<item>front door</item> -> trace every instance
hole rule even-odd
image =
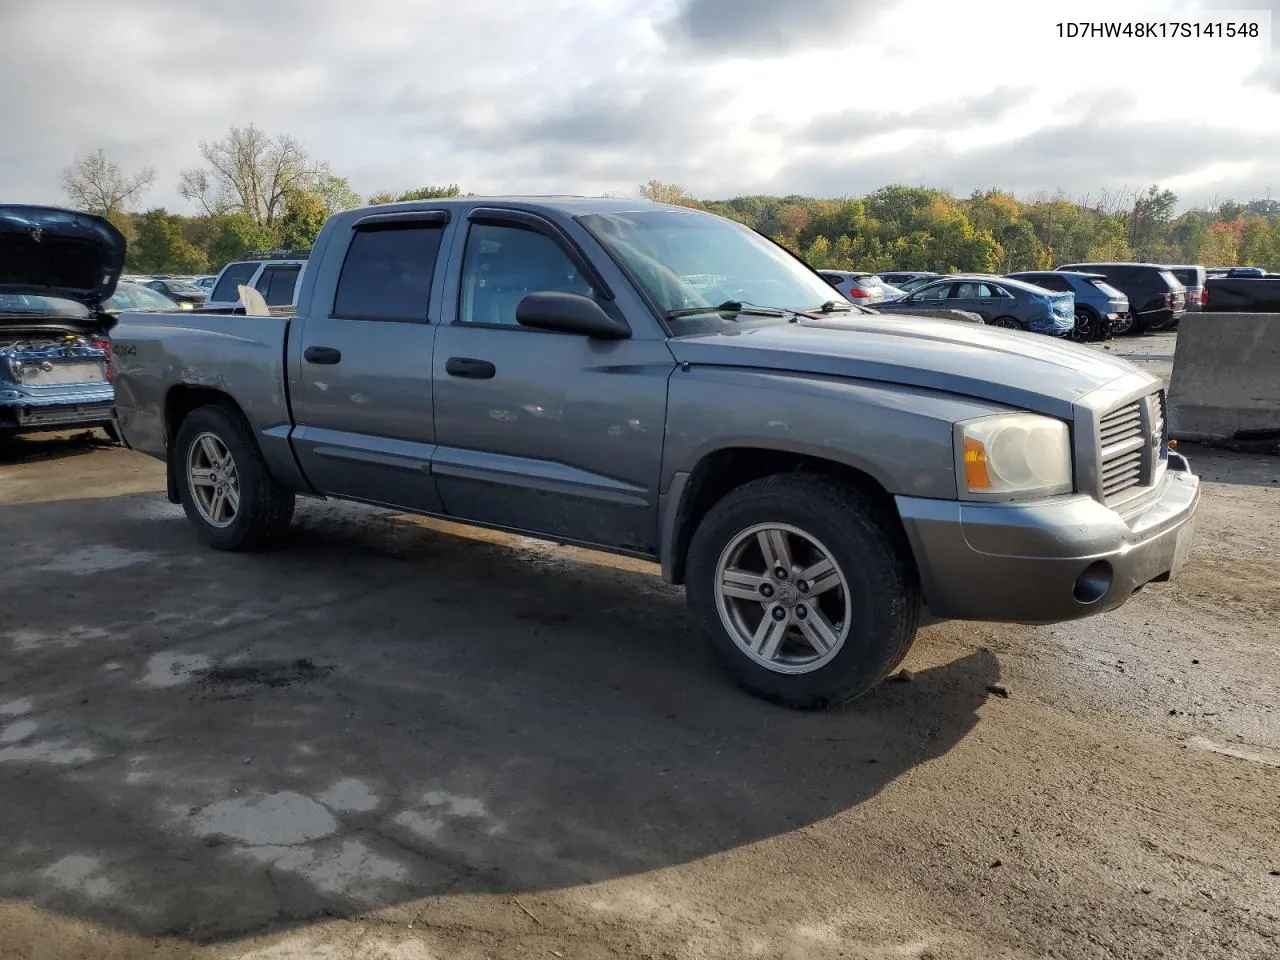
[[[668,379],[676,364],[663,339],[600,340],[521,327],[516,322],[516,305],[528,292],[557,291],[594,294],[573,260],[570,241],[526,215],[509,223],[491,215],[467,226],[455,316],[438,329],[434,363],[436,443],[433,470],[447,513],[458,518],[549,537],[647,553],[656,552],[658,492]]]
[[[413,510],[440,512],[440,498],[429,470],[435,442],[431,374],[436,327],[430,321],[433,280],[448,216],[425,210],[414,214],[374,214],[356,223],[341,270],[315,277],[310,316],[293,321],[302,327],[291,341],[291,404],[296,425],[291,438],[304,474],[320,493]]]

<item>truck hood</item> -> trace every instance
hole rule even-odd
[[[676,338],[668,341],[678,363],[745,367],[879,381],[948,392],[1064,418],[1071,416],[1073,403],[1092,390],[1125,376],[1149,376],[1131,363],[1088,348],[1046,336],[959,322],[902,315],[861,314],[756,326],[728,327],[717,332]]]
[[[0,292],[62,298],[79,302],[96,311],[115,290],[126,256],[126,239],[105,217],[53,207],[14,205],[0,205]]]

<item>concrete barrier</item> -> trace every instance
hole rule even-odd
[[[1280,313],[1187,313],[1180,322],[1168,398],[1169,431],[1172,438],[1197,441],[1265,439],[1268,432],[1280,433]]]

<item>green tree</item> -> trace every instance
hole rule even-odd
[[[134,217],[135,242],[129,250],[129,268],[142,273],[202,273],[208,266],[208,256],[188,241],[182,231],[184,218],[160,208],[155,208]]]
[[[329,215],[328,207],[324,198],[315,192],[300,189],[290,192],[286,198],[284,209],[279,222],[278,231],[279,242],[283,247],[300,249],[311,247]]]
[[[251,250],[269,249],[275,246],[275,239],[271,231],[261,225],[254,223],[247,214],[236,212],[214,218],[215,226],[209,252],[209,259],[215,270]]]
[[[1136,255],[1144,259],[1155,260],[1165,259],[1166,245],[1163,241],[1177,205],[1177,195],[1172,191],[1152,185],[1145,194],[1136,198],[1129,220],[1128,231],[1129,243]]]
[[[815,268],[826,268],[837,266],[832,260],[830,244],[825,236],[820,236],[805,249],[804,260]]]
[[[317,177],[313,192],[322,200],[327,216],[360,206],[362,202],[360,195],[351,189],[347,179],[330,173],[325,173]]]
[[[414,201],[419,200],[444,199],[462,196],[462,189],[456,184],[450,184],[446,186],[426,186],[396,194],[389,192],[382,192],[371,195],[368,200],[369,205],[379,205],[389,203]]]
[[[1239,250],[1239,264],[1243,266],[1259,266],[1267,268],[1280,263],[1280,247],[1277,243],[1279,231],[1271,226],[1265,217],[1256,215],[1245,216]]]

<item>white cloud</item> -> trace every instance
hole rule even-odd
[[[128,168],[154,165],[161,177],[147,201],[186,210],[175,189],[179,170],[198,163],[198,143],[251,120],[270,132],[293,134],[363,193],[452,181],[481,192],[628,192],[651,176],[680,183],[704,197],[767,190],[783,193],[862,193],[890,180],[926,180],[963,192],[989,184],[1074,192],[1142,185],[1157,176],[1185,190],[1251,196],[1280,181],[1280,154],[1265,118],[1276,109],[1275,58],[1266,35],[1255,40],[1069,40],[1056,37],[1062,9],[1006,0],[941,5],[937,0],[746,0],[474,0],[463,4],[421,0],[191,0],[115,0],[109,18],[91,0],[62,0],[55,4],[0,4],[6,51],[0,72],[0,201],[63,202],[58,175],[73,155],[100,147]],[[1083,0],[1071,6],[1071,20],[1172,20],[1165,0]],[[1223,11],[1189,7],[1178,19],[1222,18]],[[1241,0],[1221,7],[1268,9],[1275,0]]]

